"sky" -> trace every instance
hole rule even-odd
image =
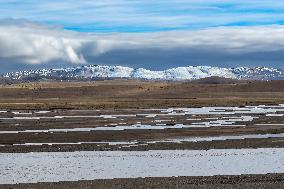
[[[173,67],[202,65],[227,67],[250,66],[264,66],[280,68],[284,68],[283,60],[284,56],[284,1],[274,0],[159,0],[152,1],[144,0],[58,0],[0,0],[0,73],[25,69],[30,69],[73,66],[92,64],[119,65],[134,67],[142,67],[154,70],[160,70]]]

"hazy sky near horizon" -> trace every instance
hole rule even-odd
[[[122,65],[136,67],[143,67],[156,70],[179,66],[206,65],[230,67],[245,66],[264,66],[284,68],[283,62],[284,56],[284,1],[270,0],[159,0],[152,1],[142,0],[83,0],[79,1],[71,0],[58,1],[54,0],[4,0],[0,0],[0,68],[1,72],[11,71],[24,69],[59,66],[69,66],[89,64]]]

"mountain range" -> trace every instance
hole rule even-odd
[[[131,79],[154,80],[192,80],[216,76],[220,77],[236,79],[265,80],[280,80],[284,79],[284,70],[280,69],[271,68],[265,67],[255,67],[251,68],[247,67],[227,68],[206,66],[195,66],[181,67],[173,68],[161,71],[152,71],[147,69],[141,68],[135,68],[120,66],[87,65],[87,66],[74,67],[55,69],[45,69],[24,71],[12,72],[2,75],[2,77],[6,79],[31,81],[38,80],[52,79],[55,80],[88,80],[111,79],[120,78]]]

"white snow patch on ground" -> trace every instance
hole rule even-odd
[[[69,143],[71,142],[63,143],[65,142],[59,143],[58,142],[52,143],[32,143],[12,144],[15,146],[28,146],[49,145],[71,145],[92,144],[107,144],[112,146],[121,145],[132,145],[137,144],[138,146],[159,143],[173,143],[194,142],[215,141],[233,140],[254,139],[278,138],[284,138],[284,133],[279,133],[281,134],[259,134],[239,135],[231,135],[204,137],[191,137],[177,138],[161,140],[142,141],[138,142],[137,140],[133,141],[112,141],[84,142],[77,142]],[[8,146],[6,145],[1,145],[4,146]]]
[[[284,114],[266,114],[266,116],[271,117],[283,117],[284,115]]]
[[[173,143],[192,142],[196,142],[213,141],[219,141],[230,140],[234,140],[253,139],[257,139],[276,138],[284,138],[284,133],[279,133],[281,134],[257,134],[239,135],[230,135],[205,137],[190,137],[184,138],[168,139],[164,140],[147,142],[148,143],[157,143],[161,142],[166,143],[168,142]]]
[[[192,108],[170,108],[161,110],[162,113],[166,113],[169,115],[225,115],[244,114],[258,114],[273,113],[282,112],[284,111],[283,106],[272,106],[274,107],[268,106],[253,106],[249,107],[212,107]]]
[[[284,173],[284,148],[261,148],[259,149],[222,149],[200,150],[179,150],[135,151],[110,151],[50,152],[28,153],[0,153],[0,184],[32,183],[41,182],[76,181],[81,180],[107,179],[120,178],[155,177],[190,176],[234,175],[251,174]]]
[[[18,115],[31,115],[33,113],[29,112],[12,112],[13,114]]]
[[[33,112],[39,114],[44,114],[52,112],[50,111],[35,111],[37,112]]]
[[[246,125],[234,125],[230,122],[227,124],[205,124],[203,123],[199,125],[198,124],[194,125],[186,125],[182,124],[168,125],[161,124],[153,125],[144,125],[138,124],[126,126],[108,126],[89,128],[72,128],[56,129],[36,130],[23,130],[11,131],[13,130],[5,131],[0,131],[0,134],[7,134],[28,133],[38,133],[59,132],[81,132],[102,131],[113,131],[134,130],[154,130],[173,129],[194,128],[204,127],[223,126],[232,126],[237,127],[244,126]]]

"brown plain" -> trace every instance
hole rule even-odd
[[[237,106],[266,104],[267,105],[284,103],[284,81],[242,81],[226,80],[224,79],[219,82],[212,82],[212,80],[202,80],[191,82],[174,82],[123,80],[114,80],[83,82],[40,82],[5,85],[0,86],[0,109],[84,109],[135,108],[154,108],[177,107],[225,106]]]

